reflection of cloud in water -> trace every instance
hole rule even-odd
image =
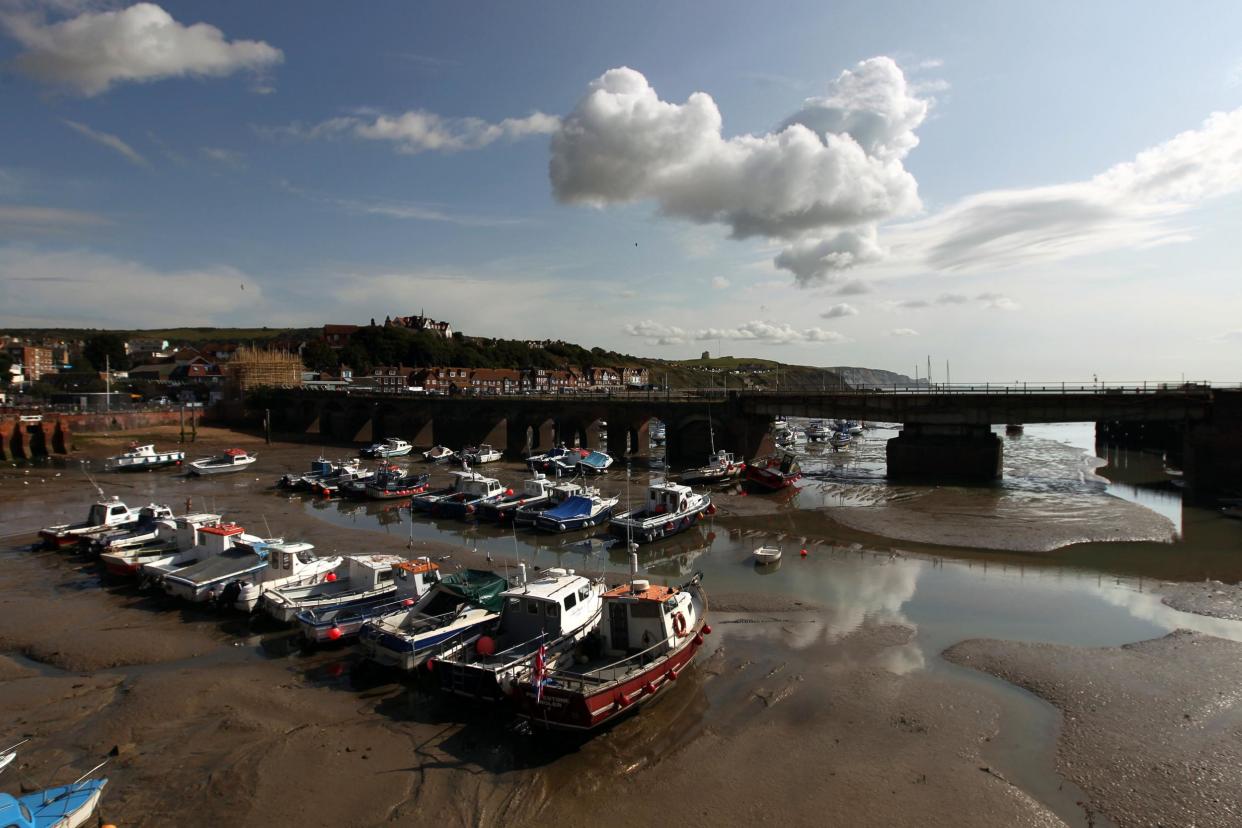
[[[1128,588],[1118,586],[1104,591],[1099,595],[1102,599],[1111,604],[1125,609],[1137,618],[1151,622],[1169,631],[1184,629],[1242,642],[1242,622],[1184,612],[1165,605],[1158,594],[1141,592]]]

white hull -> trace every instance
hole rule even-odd
[[[102,790],[96,790],[81,808],[74,813],[66,816],[52,824],[51,828],[78,828],[87,824],[88,820],[95,814],[102,796]]]
[[[218,465],[202,461],[196,461],[189,464],[190,472],[197,475],[210,475],[236,472],[246,468],[257,461],[257,457],[248,457],[243,460],[227,465],[222,464]]]

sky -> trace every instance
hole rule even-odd
[[[560,339],[652,357],[755,356],[795,363],[881,368],[960,382],[1242,380],[1242,254],[1235,240],[1242,212],[1242,4],[1093,3],[685,2],[576,3],[286,2],[148,3],[0,0],[0,327],[313,326],[424,312],[470,335]]]

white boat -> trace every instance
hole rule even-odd
[[[97,555],[110,551],[149,544],[155,541],[164,522],[172,520],[174,516],[171,507],[154,504],[150,504],[138,510],[139,518],[136,522],[117,529],[107,530],[92,536],[87,545],[91,553]]]
[[[442,445],[438,445],[421,453],[425,461],[433,463],[437,463],[446,462],[455,456],[455,452],[451,449]]]
[[[107,573],[116,576],[131,576],[139,574],[143,566],[149,563],[168,562],[175,555],[189,551],[201,543],[200,530],[208,526],[217,526],[220,521],[220,515],[207,513],[195,513],[160,521],[155,538],[144,544],[108,550],[100,554],[100,561]]]
[[[189,463],[189,472],[198,475],[208,475],[234,472],[239,471],[251,465],[257,460],[257,456],[249,454],[245,449],[231,448],[214,457],[202,458]]]
[[[781,559],[782,551],[781,547],[767,545],[757,547],[751,552],[756,564],[763,565],[776,563]]]
[[[835,450],[845,447],[851,444],[852,438],[848,432],[844,431],[834,431],[829,439],[829,445]]]
[[[276,541],[235,542],[232,547],[223,552],[165,575],[161,586],[170,595],[193,603],[214,602],[226,607],[235,604],[242,590],[242,584],[270,569],[269,562],[273,554],[281,554],[273,547],[281,547],[288,553],[310,555],[313,546],[308,543],[294,542]],[[340,563],[338,557],[332,563]]]
[[[187,550],[166,554],[142,565],[141,571],[144,578],[157,585],[162,585],[164,578],[178,571],[197,564],[202,561],[225,553],[236,545],[263,542],[263,538],[247,534],[241,526],[230,523],[224,523],[211,526],[204,526],[197,529],[199,543]]]
[[[243,579],[236,581],[235,598],[231,593],[235,591],[227,588],[224,594],[234,608],[246,612],[254,612],[264,594],[275,589],[319,583],[331,572],[338,570],[343,565],[343,557],[339,555],[320,557],[313,553],[313,544],[299,542],[282,542],[266,545],[266,566]]]
[[[360,454],[364,457],[382,459],[408,455],[412,450],[412,445],[401,438],[387,438],[382,441],[371,446],[360,450]]]
[[[604,497],[596,487],[584,487],[580,492],[538,514],[534,521],[535,528],[544,531],[563,533],[602,525],[610,519],[613,510],[619,501],[619,497]]]
[[[498,461],[502,459],[502,453],[488,444],[482,444],[476,447],[465,447],[458,455],[462,461],[475,465]]]
[[[185,452],[178,450],[161,452],[156,450],[153,444],[147,444],[141,445],[135,442],[131,444],[127,451],[119,455],[107,458],[105,462],[105,469],[109,471],[123,471],[149,469],[172,465],[178,465],[184,460]]]
[[[8,747],[0,750],[0,771],[2,771],[16,759],[16,749],[30,740],[24,739]]]
[[[534,472],[531,478],[524,480],[521,490],[515,491],[510,489],[499,499],[479,504],[477,514],[480,519],[501,522],[514,518],[518,510],[526,506],[533,507],[548,502],[554,484],[542,473]]]
[[[298,613],[305,610],[323,610],[365,603],[394,594],[397,590],[395,565],[406,562],[404,556],[389,554],[373,554],[346,557],[341,567],[325,576],[321,582],[309,585],[283,587],[265,592],[260,601],[261,608],[275,619],[287,623],[294,621]]]
[[[696,493],[688,486],[667,481],[655,481],[648,487],[648,499],[646,505],[614,515],[611,519],[610,530],[612,534],[628,541],[647,543],[674,535],[693,526],[712,509],[710,497]]]
[[[548,496],[543,499],[520,505],[514,513],[513,518],[514,524],[520,526],[532,526],[540,514],[572,497],[582,494],[584,490],[580,484],[569,482],[555,484],[548,488]]]
[[[818,442],[830,439],[833,430],[821,420],[811,420],[805,428],[805,433],[806,437],[809,442]]]
[[[733,454],[723,450],[718,450],[710,457],[707,465],[693,469],[688,470],[681,475],[681,482],[687,484],[709,484],[729,481],[738,477],[745,468],[745,463],[735,459]]]
[[[140,511],[130,508],[116,497],[95,502],[91,507],[86,520],[80,523],[56,525],[40,530],[39,536],[43,545],[52,548],[58,548],[90,541],[94,537],[104,532],[131,526],[140,520]]]

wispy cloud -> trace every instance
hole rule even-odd
[[[712,277],[711,286],[714,289],[720,290],[728,288],[731,283],[729,279],[721,276]]]
[[[464,214],[455,213],[443,210],[440,206],[408,202],[343,198],[317,194],[296,186],[287,181],[281,181],[278,186],[286,192],[316,203],[336,208],[355,215],[372,215],[399,220],[439,222],[474,227],[502,227],[529,224],[530,220],[522,218]]]
[[[840,318],[858,315],[859,313],[858,309],[847,303],[839,303],[832,306],[826,311],[820,314],[821,318],[827,319]]]
[[[69,120],[63,120],[64,124],[87,138],[120,154],[129,161],[137,166],[150,167],[148,160],[116,135],[95,130],[81,123]]]
[[[200,154],[205,158],[222,165],[235,169],[241,169],[246,166],[245,157],[242,153],[221,148],[204,146],[200,148]]]
[[[27,232],[38,230],[60,230],[108,225],[112,223],[109,219],[99,214],[69,209],[26,205],[0,205],[0,233],[6,229]]]
[[[892,310],[918,310],[941,306],[969,304],[972,300],[968,295],[956,293],[943,293],[933,299],[911,299],[886,302],[885,305]],[[1013,299],[1000,293],[992,292],[984,292],[974,296],[974,301],[980,302],[989,309],[1010,310],[1015,310],[1020,307]]]
[[[651,344],[664,345],[683,344],[692,340],[699,341],[722,340],[755,342],[760,344],[779,345],[798,343],[837,343],[849,341],[843,334],[817,327],[798,329],[786,324],[763,320],[753,320],[734,327],[687,330],[677,326],[670,326],[650,319],[625,325],[622,330],[628,335],[647,339]]]
[[[551,134],[559,127],[560,118],[537,111],[522,118],[507,118],[494,123],[475,117],[451,118],[420,109],[394,115],[378,114],[341,116],[310,125],[297,123],[276,127],[256,127],[261,135],[308,140],[335,139],[344,137],[391,143],[398,152],[405,154],[428,152],[451,153],[481,149],[501,140],[517,140],[528,136]]]
[[[914,337],[919,335],[918,331],[910,328],[896,328],[888,331],[887,335],[895,337]]]

